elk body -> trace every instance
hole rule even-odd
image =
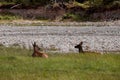
[[[79,52],[80,54],[80,52],[84,53],[82,46],[83,42],[80,42],[79,44],[74,47],[77,48],[78,48]]]
[[[39,50],[40,48],[39,49],[38,44],[37,46],[35,42],[34,41],[33,48],[33,52],[32,57],[39,57],[48,58],[48,55],[45,53],[40,52]]]

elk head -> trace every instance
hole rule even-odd
[[[78,48],[79,52],[80,54],[80,52],[84,53],[82,46],[83,42],[80,42],[79,44],[74,47],[77,48]]]
[[[41,49],[37,46],[39,45],[36,45],[36,42],[34,42],[33,47],[33,52],[32,56],[35,57],[41,57],[48,58],[48,55],[45,53],[43,53],[39,51]]]

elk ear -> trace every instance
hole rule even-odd
[[[36,45],[36,42],[34,42],[34,45]]]
[[[81,45],[84,43],[81,41],[80,44]]]
[[[31,45],[36,46],[36,42],[35,42]]]

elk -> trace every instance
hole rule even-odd
[[[83,42],[80,42],[79,44],[74,47],[77,48],[78,48],[79,52],[80,54],[80,52],[84,53],[82,46]]]
[[[32,43],[33,47],[33,52],[32,57],[39,57],[48,58],[48,55],[45,53],[43,53],[39,51],[40,49],[38,46],[38,44],[37,46],[35,41],[33,45]]]

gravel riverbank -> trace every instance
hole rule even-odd
[[[120,20],[112,21],[113,20],[109,21],[103,21],[99,22],[101,21],[97,22],[88,22],[90,21],[86,22],[88,21],[84,22],[73,22],[75,21],[69,22],[57,22],[59,21],[54,22],[44,21],[38,21],[32,20],[34,21],[28,20],[18,20],[6,21],[2,20],[4,21],[0,21],[0,25],[4,26],[2,25],[6,26],[10,25],[11,26],[17,26],[15,25],[20,26],[80,26],[78,27],[83,26],[98,26],[96,27],[105,26],[120,26]]]
[[[9,26],[1,25],[0,28],[0,44],[7,46],[19,46],[23,48],[31,49],[32,48],[32,44],[34,41],[47,52],[51,51],[54,52],[65,52],[63,53],[72,52],[78,52],[76,51],[78,50],[73,47],[81,41],[83,41],[83,47],[85,51],[105,52],[110,51],[120,51],[120,27],[119,25],[115,26],[106,26],[102,27],[94,26],[68,26],[70,27],[66,26],[24,26],[26,27],[18,26]]]

